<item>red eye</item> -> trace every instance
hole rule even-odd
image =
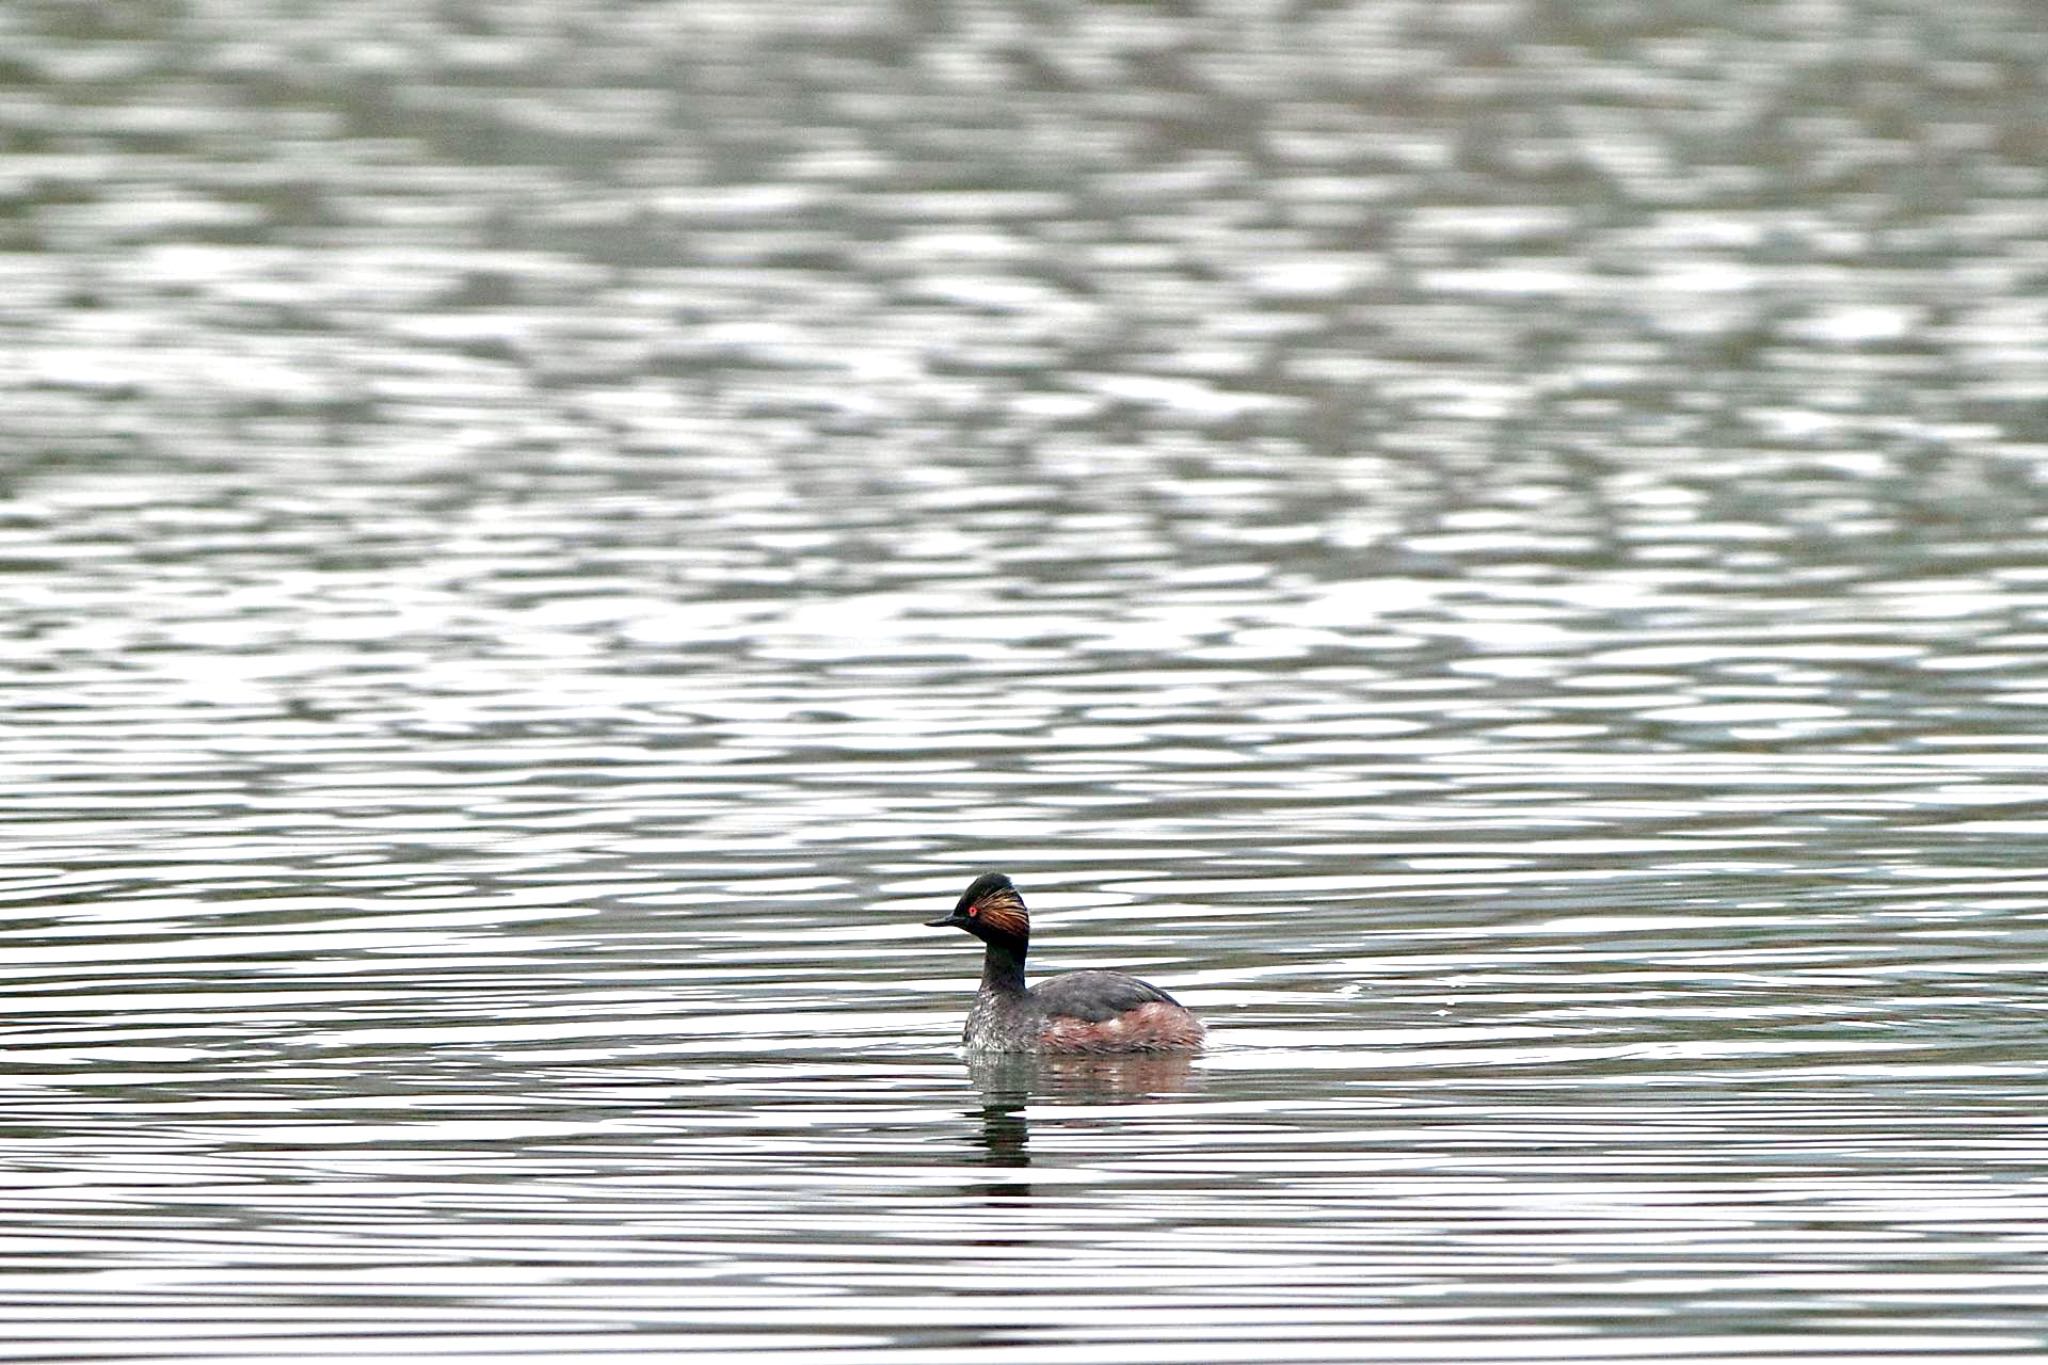
[[[976,918],[979,914],[979,904],[969,906],[967,914],[971,918]]]

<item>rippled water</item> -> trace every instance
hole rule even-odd
[[[4,768],[0,1360],[192,1362],[304,1357],[549,1360],[636,1354],[1037,1361],[2038,1359],[2048,1340],[2047,883],[2048,531],[2048,28],[2028,3],[1137,5],[197,3],[0,8],[0,768]],[[954,1045],[977,967],[967,940],[921,929],[984,866],[1013,872],[1037,912],[1040,966],[1138,969],[1212,1022],[1199,1060],[968,1063]]]

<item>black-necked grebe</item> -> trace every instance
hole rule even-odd
[[[1201,1048],[1205,1029],[1193,1014],[1162,990],[1127,974],[1110,971],[1083,971],[1059,975],[1027,989],[1024,969],[1029,943],[1029,918],[1023,899],[1007,876],[993,872],[978,876],[963,893],[950,916],[927,922],[929,927],[958,927],[986,943],[983,977],[965,1025],[963,1040],[970,1051],[1084,1053],[1189,1051]]]

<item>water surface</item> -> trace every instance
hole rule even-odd
[[[204,4],[0,11],[0,779],[4,784],[0,1361],[196,1363],[311,1356],[537,1362],[625,1355],[1083,1361],[2036,1359],[2048,1340],[2043,715],[2048,634],[2048,180],[2037,113],[2048,38],[2025,3],[1603,7],[1485,4],[1163,6]],[[1037,965],[1136,969],[1208,1018],[1214,1046],[1194,1061],[968,1062],[954,1045],[976,968],[968,941],[919,928],[985,866],[1016,875],[1035,911]]]

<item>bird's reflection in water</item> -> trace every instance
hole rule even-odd
[[[1029,1109],[1034,1101],[1056,1104],[1142,1103],[1151,1099],[1187,1093],[1197,1085],[1193,1053],[1108,1056],[1028,1054],[994,1054],[969,1057],[969,1072],[980,1098],[981,1142],[991,1177],[969,1191],[997,1203],[1030,1199],[1033,1185],[1023,1173],[1031,1166]]]

